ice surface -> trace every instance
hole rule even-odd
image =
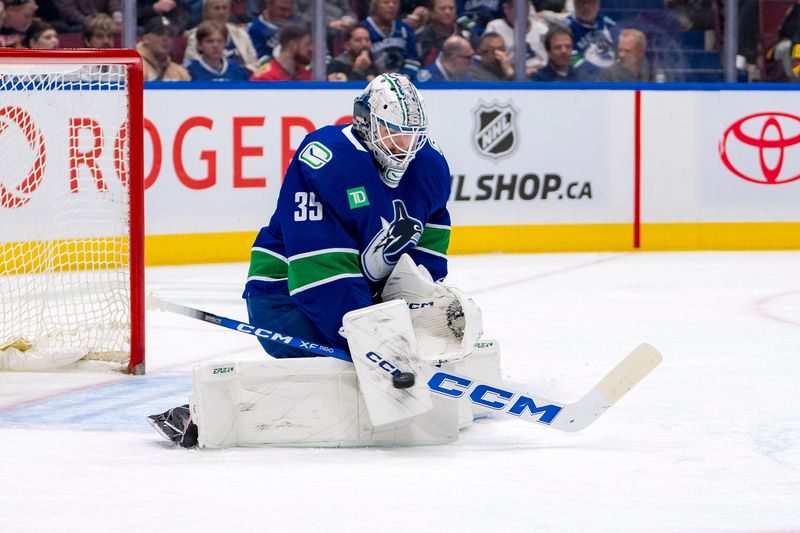
[[[664,354],[664,363],[592,426],[574,435],[514,420],[484,419],[463,432],[458,443],[449,446],[396,449],[300,449],[270,448],[205,451],[174,448],[145,424],[145,416],[187,401],[192,364],[216,359],[264,357],[255,338],[182,317],[157,312],[147,315],[147,376],[135,377],[84,370],[48,373],[0,373],[0,532],[174,531],[201,532],[236,531],[412,532],[653,531],[800,531],[800,252],[731,253],[556,254],[463,256],[452,258],[450,280],[482,306],[487,335],[501,340],[504,379],[547,397],[575,401],[641,341],[650,342]],[[165,298],[238,319],[247,318],[240,296],[246,264],[149,268],[147,284]]]

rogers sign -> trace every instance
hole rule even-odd
[[[767,185],[785,184],[800,179],[800,117],[782,112],[764,112],[749,115],[737,120],[726,129],[719,143],[719,154],[724,165],[735,175],[750,182]]]
[[[29,114],[21,108],[12,106],[5,106],[0,111],[0,135],[3,135],[10,125],[14,124],[24,136],[27,145],[34,155],[34,160],[32,166],[24,177],[20,176],[4,176],[10,182],[18,181],[15,186],[7,187],[0,181],[0,206],[7,208],[16,208],[24,205],[30,201],[30,195],[38,188],[43,176],[45,161],[45,146],[41,131],[37,128]],[[3,172],[9,172],[12,167],[6,162]],[[9,132],[4,135],[13,135],[13,132]]]

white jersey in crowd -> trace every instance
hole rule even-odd
[[[544,37],[548,30],[547,24],[537,17],[535,13],[531,12],[529,19],[529,27],[526,36],[526,67],[542,67],[547,64],[548,58],[544,44]],[[504,18],[501,18],[490,21],[486,28],[486,32],[494,32],[499,34],[503,38],[510,57],[513,61],[515,51],[514,34],[514,28],[510,26]]]

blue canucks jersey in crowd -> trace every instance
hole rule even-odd
[[[482,34],[486,26],[490,21],[504,16],[502,5],[504,0],[456,0],[457,15],[461,21],[461,17],[470,21],[463,20],[468,26],[479,34]]]
[[[264,19],[262,15],[251,22],[247,29],[257,55],[259,59],[267,56],[272,57],[274,48],[278,45],[278,33],[282,27]],[[301,22],[301,18],[294,17],[287,23],[296,23]]]
[[[618,31],[616,23],[611,19],[599,13],[594,24],[587,24],[577,19],[574,14],[570,14],[563,23],[573,32],[574,51],[591,67],[595,69],[607,68],[613,66],[616,60],[616,45],[618,38]]]
[[[450,218],[446,206],[450,191],[450,172],[444,157],[430,138],[410,164],[396,189],[386,186],[380,177],[371,152],[355,135],[351,125],[324,127],[306,136],[288,167],[279,195],[277,207],[268,225],[261,229],[252,248],[250,269],[244,294],[254,325],[298,337],[315,333],[322,337],[309,339],[346,350],[346,340],[338,334],[344,313],[378,302],[377,296],[400,256],[407,252],[417,264],[424,265],[435,279],[443,279],[447,273],[447,251],[450,233]],[[267,300],[267,307],[250,304]],[[300,309],[303,320],[293,320]]]
[[[460,81],[474,81],[469,73],[465,73],[463,77],[457,80],[450,77],[445,70],[441,62],[441,56],[436,59],[436,61],[418,71],[415,82],[423,82]]]
[[[372,44],[371,51],[374,65],[378,72],[399,72],[413,79],[419,70],[421,65],[417,54],[414,30],[407,24],[399,20],[393,21],[391,31],[386,35],[375,23],[371,16],[361,22],[367,26]]]
[[[247,81],[250,77],[250,72],[235,62],[223,58],[223,65],[220,71],[215,70],[201,59],[194,60],[187,65],[186,68],[193,81]]]

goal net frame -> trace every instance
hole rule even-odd
[[[135,50],[121,49],[58,49],[54,50],[30,49],[0,49],[0,65],[46,65],[50,66],[67,65],[92,66],[109,65],[120,65],[125,69],[128,105],[127,128],[128,157],[127,162],[127,193],[129,205],[128,224],[128,271],[129,275],[130,351],[127,371],[132,374],[145,374],[145,308],[144,285],[144,197],[143,116],[143,72],[141,56]],[[15,317],[2,317],[2,321],[12,319]]]

